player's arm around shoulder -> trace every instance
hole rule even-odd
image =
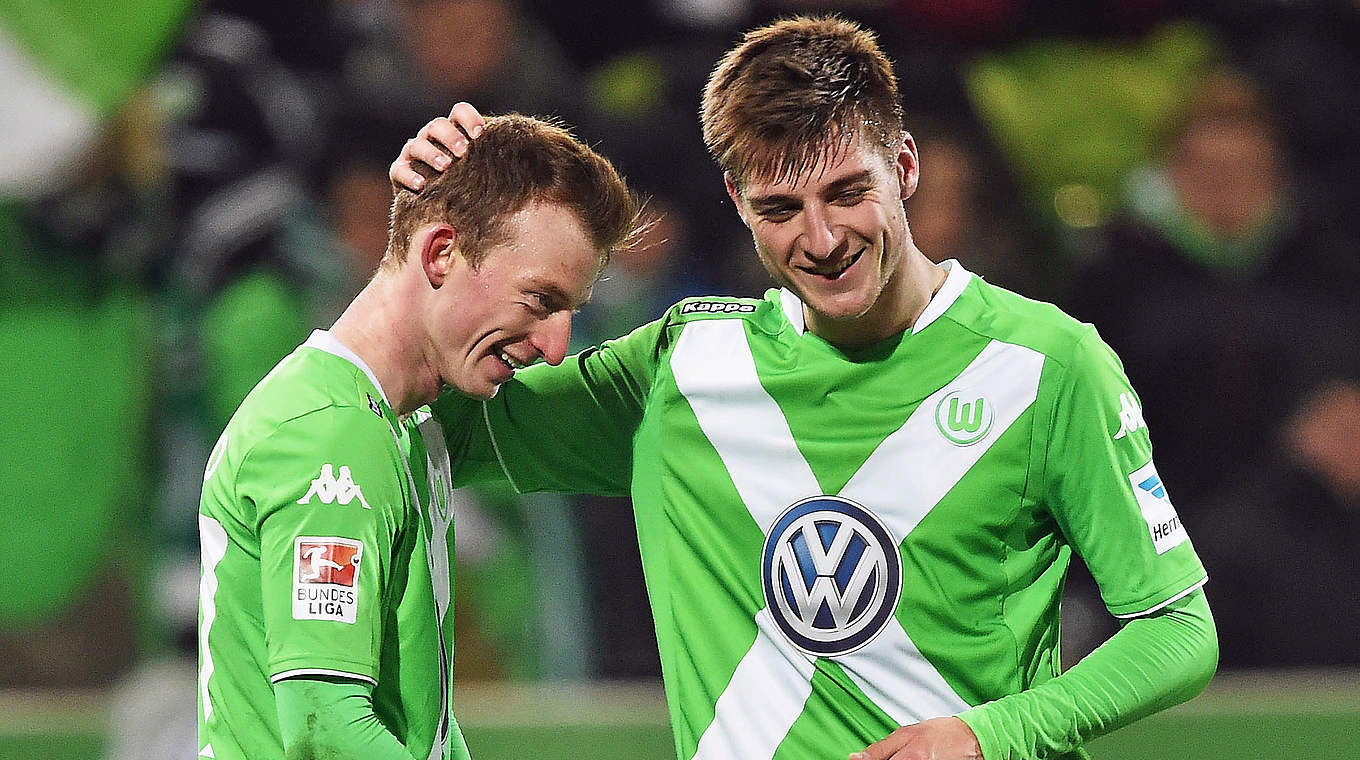
[[[666,318],[662,318],[574,355],[555,366],[541,363],[516,371],[513,378],[502,385],[495,396],[483,403],[446,391],[431,408],[444,429],[456,486],[505,481],[521,493],[545,491],[625,495],[630,488],[633,441],[651,393],[664,347]]]

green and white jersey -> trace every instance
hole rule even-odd
[[[199,757],[252,760],[284,756],[271,684],[285,678],[312,675],[345,677],[372,683],[374,712],[416,758],[466,757],[466,750],[449,713],[452,647],[449,485],[449,464],[442,431],[426,411],[400,422],[367,365],[327,332],[317,331],[256,386],[227,425],[207,464],[199,517],[202,557],[200,598]]]
[[[1156,472],[1137,400],[1116,358],[1093,331],[1053,308],[991,286],[950,261],[947,281],[909,332],[849,353],[804,331],[801,302],[788,291],[771,291],[764,300],[717,298],[683,300],[661,319],[560,365],[523,369],[484,408],[488,428],[450,438],[451,448],[466,455],[455,481],[492,478],[500,465],[517,489],[631,493],[678,751],[683,760],[753,760],[843,757],[905,725],[1034,687],[1059,673],[1059,599],[1072,553],[1085,560],[1115,616],[1145,615],[1200,587],[1206,576]],[[461,413],[463,402],[448,397],[435,404],[436,415]]]

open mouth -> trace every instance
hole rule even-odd
[[[519,361],[505,351],[499,351],[497,357],[511,372],[523,368],[528,365]]]
[[[835,281],[841,278],[860,258],[866,249],[862,249],[856,253],[841,259],[833,265],[817,267],[798,267],[803,271],[820,278],[830,281]]]

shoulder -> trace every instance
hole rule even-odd
[[[675,348],[676,342],[686,326],[706,322],[722,322],[748,325],[754,334],[777,334],[789,325],[779,304],[778,291],[771,290],[765,299],[724,296],[698,296],[685,298],[672,305],[657,319],[636,329],[627,335],[604,343],[601,347],[608,355],[624,358],[631,364],[655,364]]]
[[[1043,355],[1046,360],[1062,367],[1067,367],[1096,351],[1108,351],[1091,324],[1082,322],[1072,317],[1053,304],[1028,298],[974,276],[954,308],[947,311],[944,316],[965,329],[989,339],[1024,346]]]
[[[758,331],[770,333],[778,332],[789,325],[780,301],[780,291],[771,289],[764,298],[721,296],[697,296],[683,299],[669,308],[663,318],[666,325],[674,327],[697,322],[717,320],[738,320],[746,322]]]
[[[370,390],[359,379],[360,371],[339,357],[303,347],[287,357],[250,392],[227,426],[227,435],[236,439],[237,444],[252,450],[261,447],[276,449],[322,451],[333,448],[344,449],[385,447],[391,435],[390,428]]]

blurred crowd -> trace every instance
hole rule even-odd
[[[1360,301],[1360,6],[1346,0],[1092,1],[1078,15],[1070,4],[1019,0],[651,0],[612,4],[593,0],[51,0],[0,7],[0,350],[3,361],[0,525],[10,562],[0,577],[0,686],[109,686],[147,663],[194,656],[196,637],[198,487],[209,449],[231,413],[260,376],[357,293],[385,249],[391,191],[386,167],[423,122],[465,99],[487,112],[556,115],[615,162],[645,197],[653,227],[635,252],[616,258],[575,325],[577,347],[622,334],[693,293],[758,295],[770,286],[699,137],[698,98],[711,66],[743,29],[785,13],[834,10],[873,27],[896,64],[923,175],[906,215],[919,248],[1094,323],[1122,359],[1140,397],[1162,475],[1208,569],[1224,668],[1360,665]],[[660,674],[627,501],[464,491],[457,512],[457,678],[629,678]],[[1070,658],[1090,649],[1112,626],[1089,580],[1076,574],[1065,610]]]

